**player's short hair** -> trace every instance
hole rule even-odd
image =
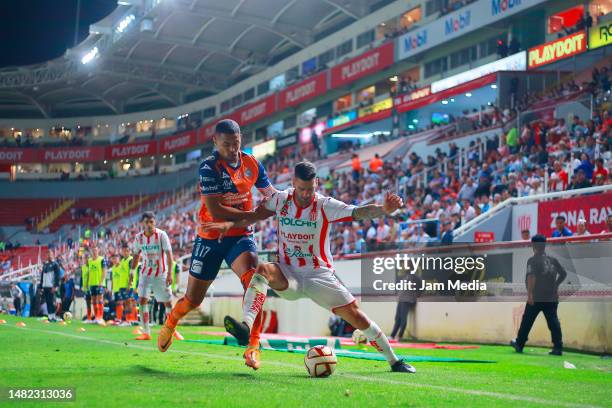
[[[566,221],[566,218],[562,215],[558,215],[555,219],[555,220],[559,220]]]
[[[229,119],[220,120],[216,125],[215,129],[215,133],[228,134],[241,134],[240,127],[236,121]]]
[[[294,171],[294,176],[300,180],[309,181],[316,177],[316,168],[314,164],[308,161],[303,161],[296,164]]]
[[[149,219],[151,219],[155,220],[156,218],[154,212],[151,211],[147,211],[142,214],[140,222],[145,221]]]
[[[546,238],[544,235],[540,234],[536,234],[531,238],[531,242],[534,243],[546,243]]]

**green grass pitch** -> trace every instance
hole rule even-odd
[[[418,372],[414,375],[391,373],[385,362],[340,358],[336,372],[330,378],[318,379],[309,378],[303,365],[303,355],[264,351],[262,368],[256,373],[243,365],[242,348],[175,341],[168,353],[157,352],[155,327],[152,342],[134,342],[131,328],[100,327],[73,322],[66,326],[46,324],[34,319],[24,319],[27,327],[19,328],[15,324],[22,319],[2,316],[8,322],[0,326],[0,388],[13,387],[75,387],[77,401],[47,403],[0,400],[0,406],[38,407],[42,404],[57,407],[172,407],[176,406],[229,407],[439,407],[546,406],[559,407],[612,406],[612,360],[590,355],[569,352],[561,357],[548,356],[548,349],[527,347],[523,355],[516,355],[509,346],[483,346],[479,349],[457,350],[402,350],[402,354],[494,360],[498,363],[415,363]],[[201,339],[205,337],[196,333],[204,327],[180,327],[187,339]],[[573,363],[578,369],[563,368],[564,360]]]

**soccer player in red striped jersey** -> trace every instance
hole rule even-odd
[[[214,138],[215,152],[201,163],[199,171],[201,199],[200,218],[201,223],[242,219],[247,218],[255,220],[261,217],[253,208],[252,190],[256,189],[266,197],[277,191],[271,184],[263,166],[254,156],[241,151],[241,133],[239,125],[234,120],[221,120],[216,126]],[[257,267],[257,248],[252,236],[252,231],[248,224],[227,230],[222,239],[217,231],[205,231],[200,228],[193,247],[186,294],[176,304],[158,336],[158,349],[164,353],[172,343],[172,335],[179,320],[191,310],[199,306],[203,300],[207,290],[217,275],[223,260],[227,263],[238,277],[246,290]],[[261,312],[254,319],[247,348],[244,355],[246,365],[258,370],[260,349],[259,338],[262,323]]]
[[[155,226],[156,218],[153,212],[148,211],[142,214],[141,221],[144,230],[136,235],[134,249],[133,269],[137,270],[139,263],[143,262],[140,271],[138,288],[141,324],[145,332],[135,340],[151,340],[148,304],[151,290],[157,301],[165,304],[168,315],[172,307],[171,300],[172,267],[173,261],[171,244],[166,232]],[[172,334],[180,341],[184,338],[176,331]]]
[[[387,359],[392,371],[410,373],[417,370],[397,357],[390,346],[388,339],[375,322],[371,321],[358,306],[354,297],[335,276],[329,242],[330,223],[376,218],[391,214],[404,205],[401,198],[391,193],[386,194],[383,205],[371,204],[357,207],[317,193],[316,167],[311,163],[302,161],[296,165],[293,180],[293,188],[276,193],[262,205],[267,212],[261,211],[262,217],[276,215],[278,219],[279,251],[279,263],[265,263],[258,266],[245,295],[242,322],[238,321],[229,316],[225,317],[225,327],[242,345],[247,341],[255,316],[262,310],[268,287],[287,300],[294,300],[305,297],[338,315],[354,327],[363,331],[368,340]],[[245,219],[237,222],[207,223],[202,227],[208,231],[217,231],[222,234],[230,229],[245,225],[252,221]]]

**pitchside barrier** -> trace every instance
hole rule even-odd
[[[402,254],[454,257],[465,255],[466,251],[474,255],[487,256],[486,269],[480,277],[487,285],[487,295],[476,295],[470,290],[448,294],[424,294],[416,297],[416,306],[410,314],[406,336],[422,340],[505,344],[516,335],[526,300],[525,279],[527,259],[534,253],[530,242],[517,241],[471,245],[464,244],[446,247],[416,247],[375,252],[338,260],[334,264],[337,277],[357,296],[364,311],[388,333],[392,330],[399,293],[386,293],[376,296],[365,293],[364,276],[371,270],[364,270],[365,260],[375,257],[391,257]],[[557,258],[569,275],[559,291],[560,298],[559,313],[566,346],[575,349],[603,353],[612,352],[612,290],[610,285],[612,258],[612,234],[583,237],[550,239],[548,253]],[[265,305],[266,310],[277,311],[279,332],[314,336],[329,335],[328,321],[331,313],[308,299],[287,301],[270,293]],[[215,325],[221,325],[225,314],[240,316],[242,307],[242,286],[232,272],[225,272],[218,277],[213,294],[205,303]],[[550,346],[550,335],[544,319],[539,317],[530,335],[529,345]]]

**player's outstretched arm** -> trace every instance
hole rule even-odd
[[[357,207],[353,211],[353,218],[356,220],[372,219],[391,214],[403,206],[403,200],[397,195],[390,192],[386,192],[383,205],[371,204]]]
[[[230,221],[250,220],[250,223],[257,221],[256,211],[246,211],[227,206],[221,204],[221,195],[216,195],[212,196],[204,196],[204,201],[207,209],[214,218]]]
[[[240,220],[233,221],[215,222],[205,222],[201,224],[201,229],[205,232],[215,231],[220,233],[220,238],[222,238],[230,229],[235,228],[244,228],[258,221],[263,220],[275,214],[275,212],[267,209],[262,205],[261,205],[253,212],[255,219],[248,218],[244,218]]]

